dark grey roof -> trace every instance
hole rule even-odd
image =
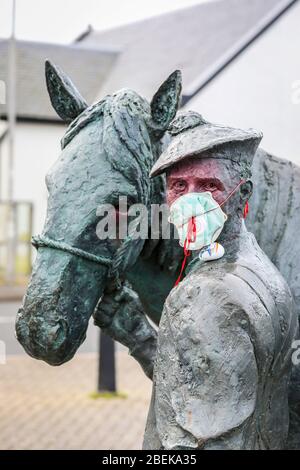
[[[44,73],[44,61],[48,58],[63,69],[70,77],[88,103],[92,103],[96,98],[117,56],[117,52],[111,49],[105,50],[91,47],[87,48],[73,45],[69,46],[21,41],[16,42],[16,75],[17,79],[16,94],[16,111],[18,117],[45,120],[60,120],[51,107],[46,87]],[[8,69],[8,40],[0,40],[0,80],[8,81],[7,77]],[[3,116],[6,112],[5,106],[0,104],[0,112]]]
[[[201,4],[188,8],[102,32],[92,32],[82,40],[82,44],[88,46],[115,47],[122,51],[108,79],[104,84],[103,93],[110,93],[121,87],[130,87],[149,98],[156,89],[159,83],[175,69],[181,69],[183,73],[183,91],[190,88],[199,75],[208,70],[233,48],[258,25],[261,20],[287,2],[283,0],[221,0]]]

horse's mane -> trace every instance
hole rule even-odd
[[[68,127],[64,135],[61,140],[61,145],[62,151],[66,147],[81,130],[96,119],[100,117],[103,111],[103,108],[106,100],[104,99],[97,103],[92,105],[87,108],[75,119],[71,123]]]
[[[71,123],[61,141],[61,146],[63,150],[82,129],[95,120],[99,120],[99,125],[102,125],[102,140],[103,148],[114,169],[123,173],[126,178],[138,185],[138,188],[143,201],[145,203],[145,195],[149,193],[149,173],[153,163],[153,154],[149,127],[147,124],[151,116],[149,103],[131,90],[124,89],[111,96],[109,95],[99,102],[88,107]]]

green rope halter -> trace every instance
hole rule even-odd
[[[108,276],[111,281],[113,286],[117,289],[121,286],[120,274],[124,275],[124,273],[128,267],[128,261],[133,250],[136,249],[136,245],[140,240],[132,240],[132,233],[130,232],[116,252],[112,258],[109,258],[104,256],[92,254],[84,250],[72,246],[62,241],[55,240],[43,235],[33,236],[32,239],[32,245],[37,249],[40,247],[45,247],[63,251],[76,256],[108,267]],[[132,224],[131,230],[133,233],[140,222],[140,218],[137,218],[134,224]]]
[[[52,248],[58,250],[63,251],[76,256],[108,267],[111,268],[112,264],[112,259],[99,255],[92,254],[86,251],[72,246],[64,242],[55,240],[43,235],[32,236],[32,244],[35,248],[44,247]]]

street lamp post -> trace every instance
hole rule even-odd
[[[9,42],[8,59],[8,87],[7,85],[8,93],[7,113],[8,117],[8,185],[7,196],[9,208],[8,213],[8,219],[7,223],[8,229],[8,256],[7,277],[8,283],[12,283],[14,279],[14,264],[16,244],[15,242],[14,223],[15,212],[13,203],[14,191],[14,169],[15,147],[16,108],[16,46],[15,33],[16,11],[16,0],[12,0],[12,23],[11,34]]]

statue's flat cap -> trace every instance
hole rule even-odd
[[[170,143],[155,163],[150,173],[151,177],[156,176],[164,172],[172,166],[188,158],[194,157],[201,158],[205,152],[226,144],[235,143],[245,143],[245,152],[242,158],[246,159],[251,164],[255,153],[264,134],[253,129],[243,130],[241,129],[228,127],[210,123],[204,120],[198,113],[193,112],[189,112],[183,114],[174,120],[169,130],[172,137]]]

